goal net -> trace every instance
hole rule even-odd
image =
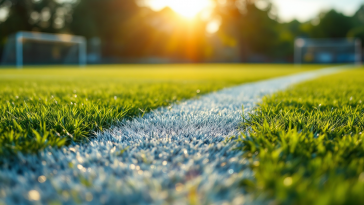
[[[17,67],[21,67],[25,65],[59,65],[64,64],[85,66],[87,58],[85,37],[61,34],[50,34],[34,32],[19,32],[9,37],[5,46],[2,59],[2,64],[7,65],[16,65]]]
[[[295,64],[312,64],[316,63],[320,64],[343,63],[352,63],[361,64],[362,58],[362,47],[360,39],[309,39],[299,38],[295,40],[295,52],[294,56],[295,60]]]

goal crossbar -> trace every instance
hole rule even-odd
[[[78,52],[79,56],[79,65],[82,67],[86,65],[87,57],[86,44],[86,40],[84,37],[80,36],[76,36],[64,34],[53,34],[34,32],[19,32],[15,34],[15,38],[16,60],[16,65],[19,69],[23,67],[23,41],[26,40],[33,40],[47,42],[67,43],[71,43],[76,44],[79,46]]]
[[[328,48],[332,49],[337,48],[352,48],[352,52],[354,53],[355,57],[355,63],[359,65],[361,65],[362,59],[362,44],[361,40],[357,38],[353,39],[315,39],[301,38],[297,38],[294,43],[294,60],[296,65],[300,65],[303,61],[302,57],[303,53],[302,53],[304,48]]]

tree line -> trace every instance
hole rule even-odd
[[[147,7],[141,6],[139,1],[131,0],[77,0],[73,1],[45,0],[0,0],[0,10],[4,9],[8,13],[6,19],[0,19],[0,53],[8,36],[18,31],[35,31],[53,33],[66,33],[84,36],[89,39],[96,37],[100,38],[102,43],[102,55],[107,58],[122,59],[128,58],[133,59],[153,57],[183,60],[190,62],[221,61],[248,62],[257,61],[262,62],[290,62],[293,58],[293,42],[296,37],[319,38],[361,38],[364,42],[364,9],[363,5],[353,16],[347,16],[334,10],[323,12],[318,17],[307,22],[300,22],[296,20],[286,23],[282,23],[275,14],[275,6],[268,2],[264,8],[258,8],[253,0],[234,0],[216,1],[216,5],[209,15],[208,20],[198,16],[193,20],[185,19],[167,7],[157,12]],[[207,33],[206,28],[213,19],[219,22],[219,30],[214,34]]]

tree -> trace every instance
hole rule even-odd
[[[313,27],[311,33],[311,37],[314,38],[345,38],[350,30],[355,26],[354,22],[352,17],[349,17],[342,14],[334,10],[330,10],[329,12],[321,14],[320,18],[319,19],[319,24]]]
[[[203,22],[197,20],[193,21],[184,20],[168,7],[158,12],[145,7],[139,7],[134,0],[81,0],[74,10],[73,15],[73,20],[71,27],[74,34],[85,36],[89,38],[96,36],[100,37],[103,43],[103,52],[104,56],[120,58],[160,57],[186,59],[197,62],[202,60],[203,56],[202,54],[205,30]]]
[[[255,4],[255,0],[227,0],[226,3],[217,8],[215,12],[222,17],[222,24],[220,28],[220,32],[226,33],[238,42],[240,48],[241,60],[246,61],[252,58],[252,56],[262,56],[275,55],[275,51],[274,47],[276,46],[279,39],[278,30],[278,23],[271,14],[273,7],[268,1],[266,9],[258,9]]]
[[[42,32],[55,33],[68,32],[68,25],[71,20],[72,5],[69,3],[59,3],[54,0],[44,0],[40,1],[26,0],[4,0],[0,2],[1,6],[5,4],[8,5],[9,14],[4,22],[0,23],[0,52],[2,52],[2,48],[4,45],[8,36],[15,33],[19,31],[38,31]]]
[[[359,38],[363,44],[364,47],[364,5],[359,8],[359,9],[355,14],[353,17],[353,22],[354,20],[355,27],[350,30],[347,35],[347,37],[352,38]]]

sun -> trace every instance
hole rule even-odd
[[[192,18],[196,16],[199,13],[210,6],[211,2],[208,0],[170,0],[168,6],[176,12],[183,16],[188,18]]]
[[[209,8],[212,4],[211,0],[151,0],[149,4],[153,8],[160,8],[169,7],[177,13],[184,17],[189,18],[194,18],[194,17],[205,9]]]

